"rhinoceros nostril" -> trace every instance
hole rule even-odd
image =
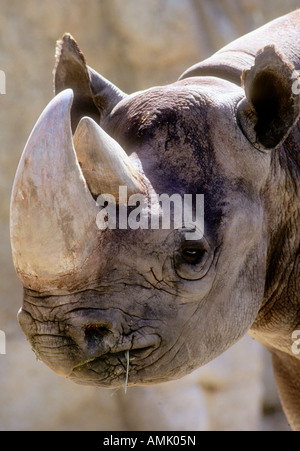
[[[106,327],[100,324],[90,324],[86,326],[84,331],[85,335],[85,340],[87,344],[92,346],[100,343],[104,337],[110,333],[110,330]]]

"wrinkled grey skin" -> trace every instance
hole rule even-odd
[[[91,116],[124,148],[142,178],[147,193],[203,193],[205,200],[205,236],[197,242],[186,241],[184,230],[109,230],[99,233],[98,245],[89,270],[69,277],[68,283],[60,282],[52,289],[45,289],[42,279],[33,283],[24,278],[24,303],[19,315],[20,324],[38,357],[55,371],[79,383],[107,387],[124,386],[126,371],[125,351],[130,351],[129,385],[153,384],[181,377],[216,357],[248,332],[272,352],[276,380],[287,417],[294,429],[300,429],[300,358],[292,352],[292,332],[300,328],[299,301],[299,96],[293,87],[295,71],[300,69],[300,11],[282,18],[236,41],[205,61],[190,69],[175,83],[126,96],[114,87],[110,89],[103,78],[90,70],[88,80],[84,59],[71,37],[65,36],[56,68],[55,83],[56,93],[71,87],[75,96],[72,112],[73,132],[82,116]],[[79,54],[76,65],[67,53]],[[197,253],[196,259],[188,253],[187,248]],[[45,244],[41,243],[42,252],[48,252]]]

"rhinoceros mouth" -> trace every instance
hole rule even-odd
[[[148,359],[154,352],[157,348],[157,345],[150,345],[143,348],[138,348],[127,351],[129,358],[127,367],[126,356],[126,351],[109,353],[80,364],[74,367],[68,378],[74,382],[83,385],[93,385],[102,387],[115,388],[120,387],[125,384],[126,378],[128,378],[128,385],[134,384],[141,380],[137,374],[139,371],[152,364]]]

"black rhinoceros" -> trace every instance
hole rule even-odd
[[[174,83],[127,95],[88,66],[74,39],[66,33],[58,45],[55,72],[55,96],[39,118],[23,152],[14,183],[11,206],[11,242],[15,268],[24,286],[24,302],[18,316],[20,324],[38,357],[55,371],[79,383],[108,387],[156,383],[182,377],[220,354],[248,332],[271,351],[277,384],[286,415],[294,429],[300,429],[300,368],[298,344],[300,333],[299,270],[299,124],[300,14],[299,10],[274,21],[225,47],[208,59],[189,69]],[[160,195],[168,199],[169,227],[159,223],[164,211]],[[190,221],[175,204],[177,199],[189,199]],[[201,207],[197,214],[197,194]]]

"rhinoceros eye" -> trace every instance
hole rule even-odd
[[[183,279],[190,280],[195,280],[200,279],[205,276],[210,267],[213,257],[213,253],[207,240],[203,236],[203,239],[196,241],[185,241],[178,250],[174,253],[174,268],[178,276]]]
[[[205,257],[206,252],[204,249],[200,249],[193,248],[189,249],[183,249],[181,253],[183,258],[186,262],[191,264],[194,265],[199,264]]]

